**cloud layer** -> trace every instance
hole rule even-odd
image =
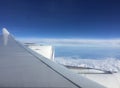
[[[56,56],[55,61],[60,64],[72,66],[81,67],[87,67],[99,69],[107,71],[110,71],[115,72],[120,71],[120,60],[115,58],[113,58],[99,59],[95,60],[97,59],[85,59],[77,58],[75,59],[71,57],[57,57]]]
[[[101,47],[99,46],[112,47],[120,47],[120,39],[49,39],[45,38],[47,39],[35,38],[18,38],[19,41],[24,42],[30,42],[42,44],[46,44],[58,46],[91,46],[96,47],[94,46],[98,47],[97,46]]]

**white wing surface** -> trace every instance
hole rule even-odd
[[[0,87],[5,88],[3,87],[10,88],[49,88],[106,88],[101,85],[81,76],[74,73],[73,73],[66,68],[55,63],[43,57],[24,46],[13,38],[5,28],[3,31],[3,33],[0,37]],[[6,36],[7,34],[7,38]]]

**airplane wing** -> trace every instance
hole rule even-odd
[[[8,87],[14,88],[19,87],[17,88],[22,88],[26,87],[31,88],[105,88],[105,87],[99,84],[81,76],[77,74],[73,73],[66,68],[51,61],[40,55],[36,53],[24,46],[13,38],[9,32],[4,28],[3,30],[3,34],[0,37],[0,87],[4,88],[5,87],[10,88]]]

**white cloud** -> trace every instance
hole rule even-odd
[[[100,48],[100,46],[109,47],[120,47],[120,39],[54,39],[44,38],[46,39],[38,38],[19,38],[17,39],[23,42],[31,42],[43,44],[48,44],[58,46],[62,46],[60,45],[65,46],[91,46],[95,47],[99,46]]]
[[[120,71],[120,60],[115,58],[103,58],[105,59],[101,58],[97,59],[98,60],[94,59],[89,59],[91,58],[87,59],[78,58],[74,59],[73,57],[56,57],[55,60],[56,62],[64,65],[67,65],[81,67],[87,67],[99,69],[108,71],[117,72],[115,71]]]

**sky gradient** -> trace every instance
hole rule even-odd
[[[118,0],[0,0],[0,30],[4,27],[8,29],[14,36],[21,38],[27,38],[31,37],[40,38],[74,38],[101,39],[107,39],[120,38],[120,1]]]

